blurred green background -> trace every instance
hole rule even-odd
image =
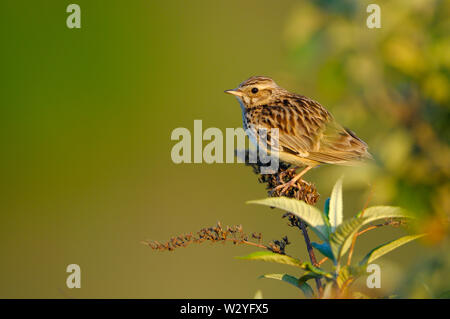
[[[337,178],[344,173],[344,206],[346,218],[355,215],[373,192],[370,204],[401,205],[421,217],[417,229],[434,234],[426,240],[408,245],[382,259],[382,295],[394,292],[407,297],[436,297],[449,289],[448,215],[450,210],[450,90],[450,1],[413,0],[375,1],[381,6],[381,29],[366,28],[366,6],[374,1],[206,1],[80,1],[82,29],[67,29],[67,1],[32,1],[4,0],[0,2],[1,66],[1,133],[0,298],[251,298],[259,288],[266,298],[300,298],[296,288],[256,277],[262,274],[290,271],[281,265],[242,261],[232,258],[255,250],[249,247],[206,243],[170,252],[155,252],[139,242],[148,238],[163,241],[175,235],[214,225],[219,219],[223,224],[242,224],[246,232],[262,232],[265,242],[287,235],[293,243],[286,251],[307,260],[300,232],[287,227],[278,210],[246,205],[244,201],[266,197],[265,190],[248,167],[241,164],[173,164],[170,155],[172,130],[178,127],[193,129],[194,118],[203,120],[203,127],[241,127],[241,114],[236,100],[222,93],[253,75],[271,75],[280,86],[316,99],[331,111],[340,123],[352,129],[369,144],[376,163],[365,168],[321,167],[308,174],[307,179],[315,183],[321,195],[321,207]],[[363,236],[357,244],[356,255],[362,255],[375,246],[406,232],[401,229],[381,229]],[[81,289],[67,289],[65,267],[73,262],[80,265],[82,273]]]

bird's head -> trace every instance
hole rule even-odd
[[[263,76],[253,76],[240,84],[236,89],[226,90],[225,93],[231,94],[237,97],[238,99],[245,108],[248,108],[260,105],[265,105],[270,103],[274,101],[279,92],[284,90],[278,86],[271,78]]]

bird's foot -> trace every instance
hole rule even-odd
[[[277,192],[280,194],[285,194],[287,190],[295,185],[298,181],[299,180],[294,178],[289,181],[277,186],[276,187],[272,189],[271,194]]]
[[[298,174],[292,178],[291,179],[290,181],[277,186],[271,191],[271,195],[272,195],[276,192],[281,195],[286,193],[288,189],[294,186],[301,178],[304,174],[312,168],[311,166],[308,166]]]

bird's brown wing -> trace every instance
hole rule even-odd
[[[297,99],[295,103],[279,105],[274,105],[257,107],[247,111],[246,117],[248,123],[255,127],[268,129],[277,128],[279,136],[278,142],[280,151],[290,153],[297,156],[318,162],[327,163],[343,164],[349,162],[365,157],[369,157],[367,150],[367,145],[352,132],[344,128],[335,122],[331,114],[316,102],[308,99]]]
[[[344,164],[371,157],[367,150],[368,149],[367,144],[360,139],[351,131],[341,126],[334,121],[330,123],[327,123],[325,129],[321,134],[316,150],[310,151],[307,157],[309,159],[321,162],[328,163]]]

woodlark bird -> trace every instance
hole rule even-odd
[[[301,95],[290,92],[278,86],[271,78],[262,76],[254,76],[243,82],[235,89],[224,91],[228,93],[234,95],[238,100],[242,109],[244,130],[250,129],[252,133],[258,136],[258,132],[262,129],[269,133],[271,129],[278,129],[278,142],[277,150],[281,161],[292,164],[297,167],[304,166],[306,167],[290,181],[279,186],[284,191],[295,183],[310,169],[323,163],[332,164],[351,165],[359,161],[371,158],[367,144],[359,138],[350,130],[338,124],[330,113],[316,101]],[[268,136],[267,144],[275,145]],[[262,145],[250,138],[254,143]]]

